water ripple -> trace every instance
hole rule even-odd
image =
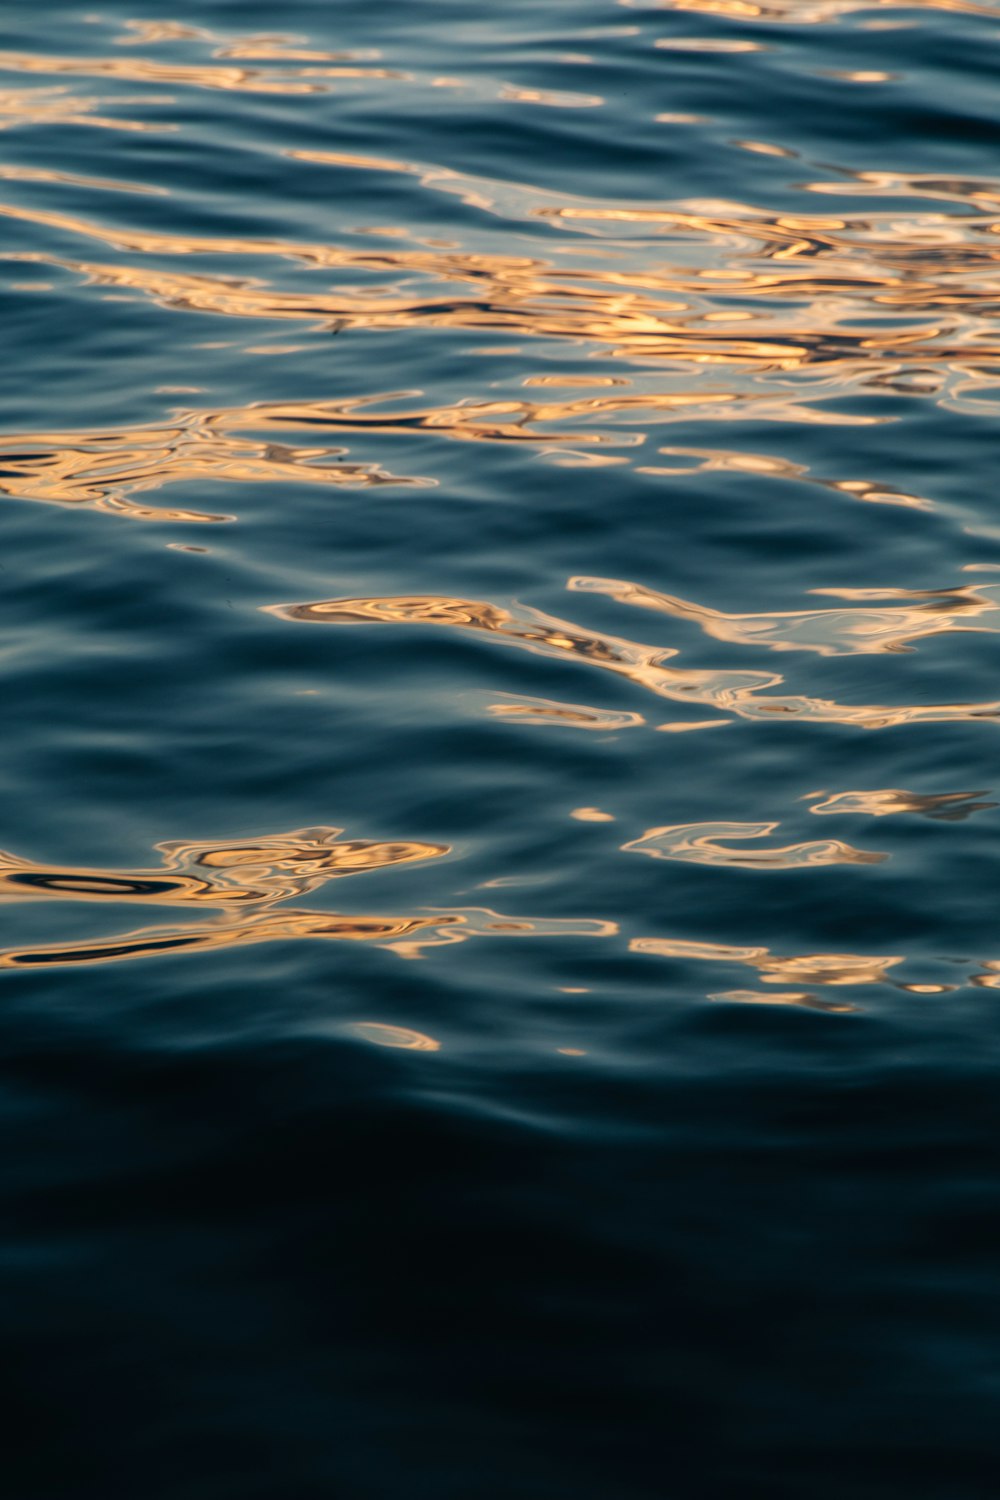
[[[75,8],[7,5],[0,63],[0,298],[6,335],[0,432],[0,674],[6,711],[0,782],[6,1249],[17,1405],[3,1459],[22,1500],[259,1496],[351,1494],[646,1500],[672,1483],[707,1494],[978,1500],[995,1465],[990,1220],[1000,1178],[994,1121],[997,650],[1000,537],[993,496],[1000,375],[1000,183],[996,97],[997,0],[623,0],[607,6],[312,5]]]
[[[713,866],[770,870],[785,870],[816,866],[874,864],[883,862],[888,856],[883,853],[858,849],[839,840],[810,841],[776,848],[733,848],[728,841],[754,840],[771,836],[778,827],[778,823],[716,822],[675,825],[649,829],[642,836],[623,845],[623,850],[648,855],[654,858]]]
[[[623,677],[652,694],[678,702],[706,706],[747,719],[844,724],[866,729],[881,729],[906,724],[1000,718],[1000,701],[886,705],[867,704],[851,705],[803,695],[780,695],[767,692],[785,682],[781,674],[740,670],[701,670],[663,665],[678,654],[677,648],[648,646],[623,638],[590,631],[525,606],[511,610],[491,603],[436,596],[403,596],[379,598],[335,599],[306,603],[267,606],[267,611],[287,620],[307,623],[348,625],[370,622],[452,627],[463,631],[482,632],[539,655],[586,664]]]

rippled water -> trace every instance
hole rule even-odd
[[[0,414],[0,606],[3,1204],[12,1500],[416,1500],[915,1500],[981,1500],[996,1486],[1000,1117],[997,1098],[1000,536],[994,489],[1000,397],[1000,7],[995,0],[566,0],[555,3],[190,3],[171,21],[140,0],[99,9],[12,3],[0,17]]]

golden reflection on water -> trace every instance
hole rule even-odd
[[[150,196],[168,196],[167,189],[158,185],[94,177],[62,170],[6,163],[0,163],[0,180],[14,181],[45,182],[89,189],[99,192],[122,192]]]
[[[475,937],[608,937],[618,932],[617,923],[594,919],[556,919],[508,917],[485,908],[430,909],[407,916],[361,915],[290,909],[274,914],[260,910],[240,919],[189,924],[179,928],[145,928],[87,943],[48,943],[33,947],[0,951],[0,968],[35,968],[53,965],[96,963],[157,956],[175,952],[205,951],[277,941],[316,940],[367,942],[388,948],[406,960],[422,957],[423,949],[454,945]]]
[[[627,8],[644,10],[652,8],[710,15],[741,21],[802,25],[829,23],[857,13],[899,9],[906,11],[936,10],[994,17],[995,10],[988,0],[618,0],[618,4]]]
[[[908,723],[1000,718],[1000,702],[889,705],[847,705],[808,696],[768,694],[785,680],[780,674],[760,671],[684,669],[663,664],[680,653],[674,648],[648,646],[619,637],[585,629],[525,606],[509,609],[491,603],[434,595],[339,599],[267,606],[265,611],[291,621],[318,624],[380,623],[446,627],[487,634],[541,656],[584,663],[620,676],[661,698],[709,707],[747,719],[849,724],[866,729],[880,729]]]
[[[865,420],[815,408],[853,390],[925,392],[928,379],[939,387],[941,399],[965,409],[995,382],[990,366],[1000,359],[996,302],[983,291],[1000,258],[1000,187],[992,180],[838,171],[830,179],[798,184],[802,192],[903,197],[935,203],[935,211],[778,214],[750,203],[711,201],[656,205],[600,202],[403,160],[305,149],[288,152],[295,161],[320,169],[404,175],[420,190],[455,194],[472,207],[518,220],[541,220],[574,236],[598,234],[604,242],[585,266],[561,262],[584,247],[560,237],[556,256],[471,253],[458,248],[372,249],[277,239],[176,234],[98,223],[53,209],[8,202],[0,214],[144,256],[253,257],[255,277],[178,272],[135,262],[113,266],[25,251],[23,257],[61,266],[97,285],[131,289],[164,305],[200,313],[361,329],[456,328],[589,343],[609,356],[713,378],[713,388],[686,393],[688,404],[754,406],[753,415],[790,420]],[[350,285],[292,291],[258,274],[269,263],[292,259],[314,268],[355,272]],[[808,376],[798,399],[780,383]],[[636,264],[636,244],[644,243],[643,264]]]
[[[809,812],[820,815],[862,814],[877,817],[905,813],[915,813],[931,818],[947,821],[963,820],[976,812],[995,808],[998,804],[994,802],[978,802],[973,799],[987,795],[981,791],[934,794],[922,794],[895,788],[868,791],[858,790],[828,794],[821,792],[809,794],[806,800],[816,797],[824,797],[823,801],[810,807]]]
[[[349,65],[304,66],[267,69],[199,64],[181,64],[129,57],[61,57],[0,50],[0,69],[10,72],[91,77],[106,77],[140,83],[167,84],[205,89],[259,93],[296,94],[327,92],[336,81],[358,79],[404,80],[410,75],[397,70]]]
[[[398,473],[377,462],[348,462],[348,449],[331,442],[306,446],[288,441],[297,430],[330,439],[353,433],[389,438],[399,436],[536,446],[552,460],[578,464],[631,462],[627,455],[575,451],[571,445],[640,447],[646,435],[630,425],[645,418],[661,422],[696,407],[699,420],[720,398],[663,392],[544,402],[525,400],[464,401],[442,406],[407,404],[407,392],[304,402],[258,402],[236,407],[178,410],[172,423],[71,432],[32,431],[0,436],[0,495],[66,504],[80,504],[141,519],[189,522],[234,520],[235,515],[139,503],[130,497],[180,483],[241,485],[280,482],[354,487],[381,486],[434,487],[439,481],[431,475]],[[767,616],[729,616],[631,584],[608,580],[605,590],[622,601],[701,621],[709,633],[746,644],[770,644],[754,621],[786,622],[798,641],[788,647],[837,654],[842,650],[887,650],[880,625],[890,632],[897,616],[906,640],[952,628],[991,628],[967,624],[973,616],[996,609],[996,602],[973,590],[884,591],[883,597],[913,599],[915,610],[873,611],[871,631],[855,630],[833,647],[802,645],[810,624],[833,624],[833,611]],[[721,450],[664,450],[689,459],[696,451],[702,462],[661,469],[646,465],[638,472],[676,475],[724,468],[765,477],[804,479],[855,500],[928,509],[931,502],[883,484],[811,477],[805,467],[766,457]],[[843,613],[844,628],[862,624],[861,612]],[[579,579],[571,586],[598,591],[599,580]],[[951,608],[960,624],[949,626],[944,619]],[[244,352],[295,353],[279,347]],[[190,394],[188,387],[162,393]]]
[[[934,507],[929,499],[902,490],[885,482],[825,478],[812,474],[808,466],[771,455],[720,448],[692,448],[665,445],[658,452],[674,460],[667,466],[646,465],[639,472],[669,476],[718,472],[742,473],[769,479],[785,479],[809,482],[826,489],[866,503],[895,505],[908,509],[929,510]]]
[[[154,203],[139,225],[60,210],[73,192],[164,194],[156,185],[84,176],[56,166],[0,165],[14,200],[0,205],[7,223],[39,231],[38,248],[11,250],[3,260],[66,271],[83,283],[83,300],[143,298],[161,309],[255,323],[243,352],[291,359],[310,343],[265,344],[256,325],[297,323],[305,333],[450,332],[476,339],[462,354],[492,360],[540,340],[539,358],[560,358],[564,372],[525,375],[518,390],[474,387],[448,402],[413,391],[308,400],[276,399],[295,387],[275,376],[271,401],[182,411],[147,425],[7,434],[0,441],[0,495],[181,523],[235,521],[233,504],[220,511],[152,506],[135,497],[173,485],[432,486],[438,476],[397,474],[377,462],[353,463],[337,435],[426,439],[432,466],[434,439],[533,446],[557,464],[628,465],[650,478],[722,472],[809,483],[834,497],[929,512],[932,499],[875,479],[814,473],[803,462],[728,446],[660,446],[654,462],[635,464],[650,434],[670,423],[770,421],[849,427],[891,422],[904,398],[980,415],[998,411],[1000,184],[997,178],[865,170],[811,162],[782,141],[735,139],[762,173],[794,161],[801,212],[779,212],[748,198],[645,201],[571,194],[413,158],[286,145],[278,138],[285,169],[350,204],[355,186],[405,188],[411,224],[337,224],[338,242],[274,235],[187,233],[155,228]],[[477,936],[614,936],[614,921],[511,917],[461,906],[389,916],[272,908],[346,875],[444,857],[448,844],[345,840],[340,829],[321,827],[225,843],[164,843],[155,869],[68,869],[0,854],[0,900],[46,899],[217,908],[212,921],[0,952],[0,968],[77,964],[297,939],[371,942],[409,958]],[[330,51],[293,37],[226,34],[173,21],[129,21],[106,57],[0,53],[0,67],[28,82],[0,92],[0,130],[60,125],[155,133],[179,128],[156,111],[177,101],[150,88],[309,98],[358,85],[469,90],[523,110],[594,110],[614,101],[574,90],[410,73],[385,66],[377,50]],[[717,714],[653,725],[672,734],[748,720],[865,727],[1000,718],[1000,701],[850,705],[791,692],[777,671],[680,667],[677,646],[645,645],[517,605],[418,593],[267,606],[272,616],[308,623],[434,625],[479,633],[535,655],[603,670],[661,699]],[[674,619],[730,646],[829,656],[899,653],[943,632],[996,632],[990,588],[812,590],[844,602],[812,609],[737,613],[628,581],[578,576],[567,587]],[[743,966],[772,990],[730,989],[713,999],[848,1011],[852,1006],[818,999],[807,988],[888,983],[915,994],[942,994],[950,985],[897,982],[891,973],[904,959],[847,953],[775,954],[770,949],[647,937],[630,942],[632,953]],[[753,848],[776,833],[778,822],[708,822],[652,827],[622,850],[698,864],[763,870],[878,863],[889,856],[832,839]],[[780,27],[845,21],[860,26],[897,24],[876,13],[923,9],[994,16],[975,0],[623,0],[619,3]],[[890,788],[813,793],[810,813],[959,819],[995,806],[980,792],[919,793]],[[485,711],[512,724],[605,732],[648,727],[640,712],[495,691]],[[517,254],[416,233],[439,212],[441,195],[463,205],[459,223],[501,219]],[[780,53],[784,35],[654,38],[651,46],[667,53]],[[355,1023],[355,1035],[377,1044],[432,1051],[440,1044],[422,1033],[373,1021]],[[842,83],[890,86],[895,75],[872,67],[829,70]],[[133,50],[184,43],[203,51],[196,61],[158,60]],[[1000,989],[1000,961],[987,961],[971,983]],[[74,92],[81,79],[109,80],[106,97]],[[580,823],[614,820],[595,806],[569,812]],[[104,247],[94,262],[71,253],[77,240]],[[580,374],[585,357],[627,374]],[[665,124],[711,123],[680,112],[654,117]],[[113,92],[123,82],[140,86],[136,98]]]
[[[0,901],[38,900],[201,907],[217,910],[217,916],[176,926],[150,926],[89,940],[55,941],[0,950],[0,969],[25,969],[64,965],[85,965],[300,940],[368,943],[410,960],[477,938],[615,938],[620,932],[615,920],[510,916],[485,907],[427,907],[402,915],[356,914],[278,906],[292,898],[306,895],[341,877],[442,857],[450,851],[447,844],[394,841],[345,840],[341,828],[315,827],[274,835],[221,842],[169,841],[156,846],[162,859],[159,867],[133,870],[55,866],[0,854]],[[894,988],[917,994],[942,994],[956,986],[938,983],[906,983],[889,978],[889,971],[904,962],[903,957],[836,953],[776,954],[766,947],[641,936],[628,942],[629,953],[750,968],[765,985],[795,985],[794,991],[726,991],[705,998],[759,1003],[796,1004],[832,1012],[851,1011],[854,1006],[817,1000],[804,988],[892,983]],[[881,858],[831,841],[766,851],[756,860],[711,842],[720,837],[756,837],[777,825],[717,824],[651,832],[646,838],[672,834],[682,859],[691,848],[699,862],[729,864],[774,862],[781,869],[810,864],[866,862]],[[432,1038],[388,1026],[386,1045],[431,1048]],[[1000,964],[990,960],[969,983],[1000,988]],[[570,816],[588,822],[614,821],[598,808],[577,808]],[[565,993],[586,993],[580,986],[561,986]],[[642,839],[623,848],[641,848]]]
[[[165,132],[177,130],[177,126],[170,122],[135,120],[97,113],[101,109],[133,106],[139,103],[145,106],[152,102],[167,103],[171,101],[143,99],[85,97],[71,92],[68,85],[0,90],[0,130],[36,125],[52,126],[57,125],[81,126],[133,132]]]
[[[901,75],[877,70],[848,70],[827,69],[822,71],[824,76],[848,82],[864,84],[876,84],[897,81]]]
[[[486,908],[429,908],[407,916],[351,915],[319,910],[271,910],[285,901],[317,891],[334,879],[442,857],[450,852],[450,845],[410,841],[346,840],[336,827],[313,827],[281,834],[217,843],[173,841],[157,844],[161,866],[140,871],[43,865],[0,851],[0,901],[47,900],[180,906],[193,904],[220,910],[220,917],[175,928],[152,927],[85,943],[50,943],[0,952],[0,969],[97,962],[298,939],[365,941],[387,946],[404,958],[420,958],[423,949],[462,942],[472,937],[523,936],[608,937],[618,932],[617,923],[601,920],[510,917]]]
[[[776,848],[731,848],[722,840],[752,840],[771,836],[780,825],[776,822],[760,823],[734,822],[703,822],[650,828],[639,838],[622,844],[623,851],[645,854],[657,859],[739,868],[785,870],[810,866],[881,863],[888,858],[886,854],[858,849],[838,840],[809,841]]]
[[[296,446],[265,438],[245,438],[234,435],[239,426],[259,429],[278,424],[267,409],[184,414],[174,425],[114,429],[87,433],[33,432],[0,437],[0,495],[52,503],[85,506],[138,519],[172,522],[216,523],[236,519],[233,515],[139,503],[130,497],[174,484],[230,483],[235,484],[291,482],[356,488],[383,485],[424,487],[436,484],[433,478],[394,474],[378,464],[345,463],[346,449],[334,446]]]
[[[654,726],[657,732],[678,733],[694,732],[726,726],[733,721],[725,719],[714,719],[710,720],[694,720],[665,722]]]
[[[211,906],[247,905],[268,906],[316,890],[333,878],[440,857],[450,852],[448,845],[407,841],[387,842],[342,839],[340,827],[315,827],[259,838],[222,843],[166,842],[155,846],[162,857],[159,869],[131,870],[99,870],[43,865],[0,850],[0,900],[50,899],[104,901],[139,901],[160,905],[181,905],[193,902]]]
[[[405,915],[362,915],[290,908],[273,913],[264,902],[237,916],[170,927],[146,927],[90,941],[53,942],[0,950],[0,969],[25,969],[96,964],[213,951],[273,942],[309,941],[362,942],[390,951],[405,960],[419,959],[428,951],[480,938],[614,938],[619,932],[618,923],[594,919],[552,919],[505,916],[485,907],[429,909]],[[628,952],[676,960],[736,965],[753,971],[763,984],[795,986],[794,990],[755,991],[744,989],[707,993],[706,999],[798,1006],[843,1014],[858,1009],[852,1003],[820,1001],[803,986],[842,987],[890,984],[896,989],[916,994],[943,994],[956,986],[936,983],[905,983],[890,977],[889,971],[904,962],[904,957],[836,953],[774,954],[769,948],[640,936],[628,942]],[[1000,962],[989,961],[967,982],[979,987],[1000,988]],[[111,889],[90,899],[118,902],[122,895]],[[586,987],[562,986],[563,993],[586,993]],[[403,1036],[423,1036],[398,1027]],[[419,1045],[401,1040],[387,1045]],[[109,871],[108,886],[118,878]]]
[[[367,1021],[353,1023],[347,1028],[352,1035],[359,1039],[380,1046],[406,1050],[429,1051],[440,1051],[440,1042],[424,1033],[408,1028],[383,1023]]]
[[[766,984],[802,984],[822,986],[844,986],[888,983],[888,970],[904,962],[903,956],[874,956],[846,953],[820,953],[785,956],[774,955],[768,947],[740,946],[675,939],[643,937],[632,939],[629,944],[629,951],[661,957],[718,964],[734,963],[755,970]]]
[[[551,725],[607,732],[638,726],[645,722],[642,715],[634,712],[599,709],[549,700],[530,698],[519,695],[505,694],[506,702],[489,704],[486,710],[494,716],[534,725]]]
[[[163,42],[188,41],[211,45],[212,57],[269,60],[345,62],[371,61],[379,59],[378,51],[370,48],[334,51],[302,45],[300,38],[269,33],[251,33],[240,36],[215,32],[208,28],[173,21],[136,19],[124,21],[124,30],[114,39],[116,45],[123,47],[157,44]]]
[[[508,84],[501,88],[499,96],[501,100],[508,102],[525,103],[557,108],[591,108],[601,106],[605,101],[599,96],[584,94],[561,90],[529,88]]]
[[[619,602],[670,615],[697,624],[707,635],[728,643],[764,647],[776,651],[812,651],[825,656],[905,651],[914,640],[947,632],[978,630],[997,633],[997,626],[968,623],[982,614],[1000,612],[996,599],[971,586],[942,590],[875,590],[811,589],[811,594],[850,598],[906,600],[907,604],[849,610],[829,609],[751,614],[730,614],[631,582],[580,576],[569,579],[570,590],[603,594]]]
[[[744,989],[711,993],[707,998],[714,1001],[745,1004],[791,1006],[838,1014],[857,1012],[858,1007],[848,1003],[839,1003],[822,1000],[805,991],[776,991],[768,993]]]
[[[654,44],[657,49],[684,51],[734,53],[766,51],[765,45],[746,39],[699,37],[672,37],[658,39]]]

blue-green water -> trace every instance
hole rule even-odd
[[[985,1500],[999,1462],[1000,891],[1000,532],[995,491],[1000,383],[1000,6],[990,0],[601,0],[181,5],[110,4],[11,4],[0,16],[0,662],[2,1255],[7,1383],[4,1493],[36,1500]]]

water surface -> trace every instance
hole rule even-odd
[[[168,20],[151,4],[101,6],[6,5],[0,35],[0,521],[0,677],[5,705],[0,844],[4,1274],[12,1403],[7,1465],[15,1500],[355,1500],[764,1500],[982,1500],[997,1466],[997,1093],[1000,537],[994,490],[1000,391],[999,8],[994,0],[556,0],[552,3],[189,4]]]

